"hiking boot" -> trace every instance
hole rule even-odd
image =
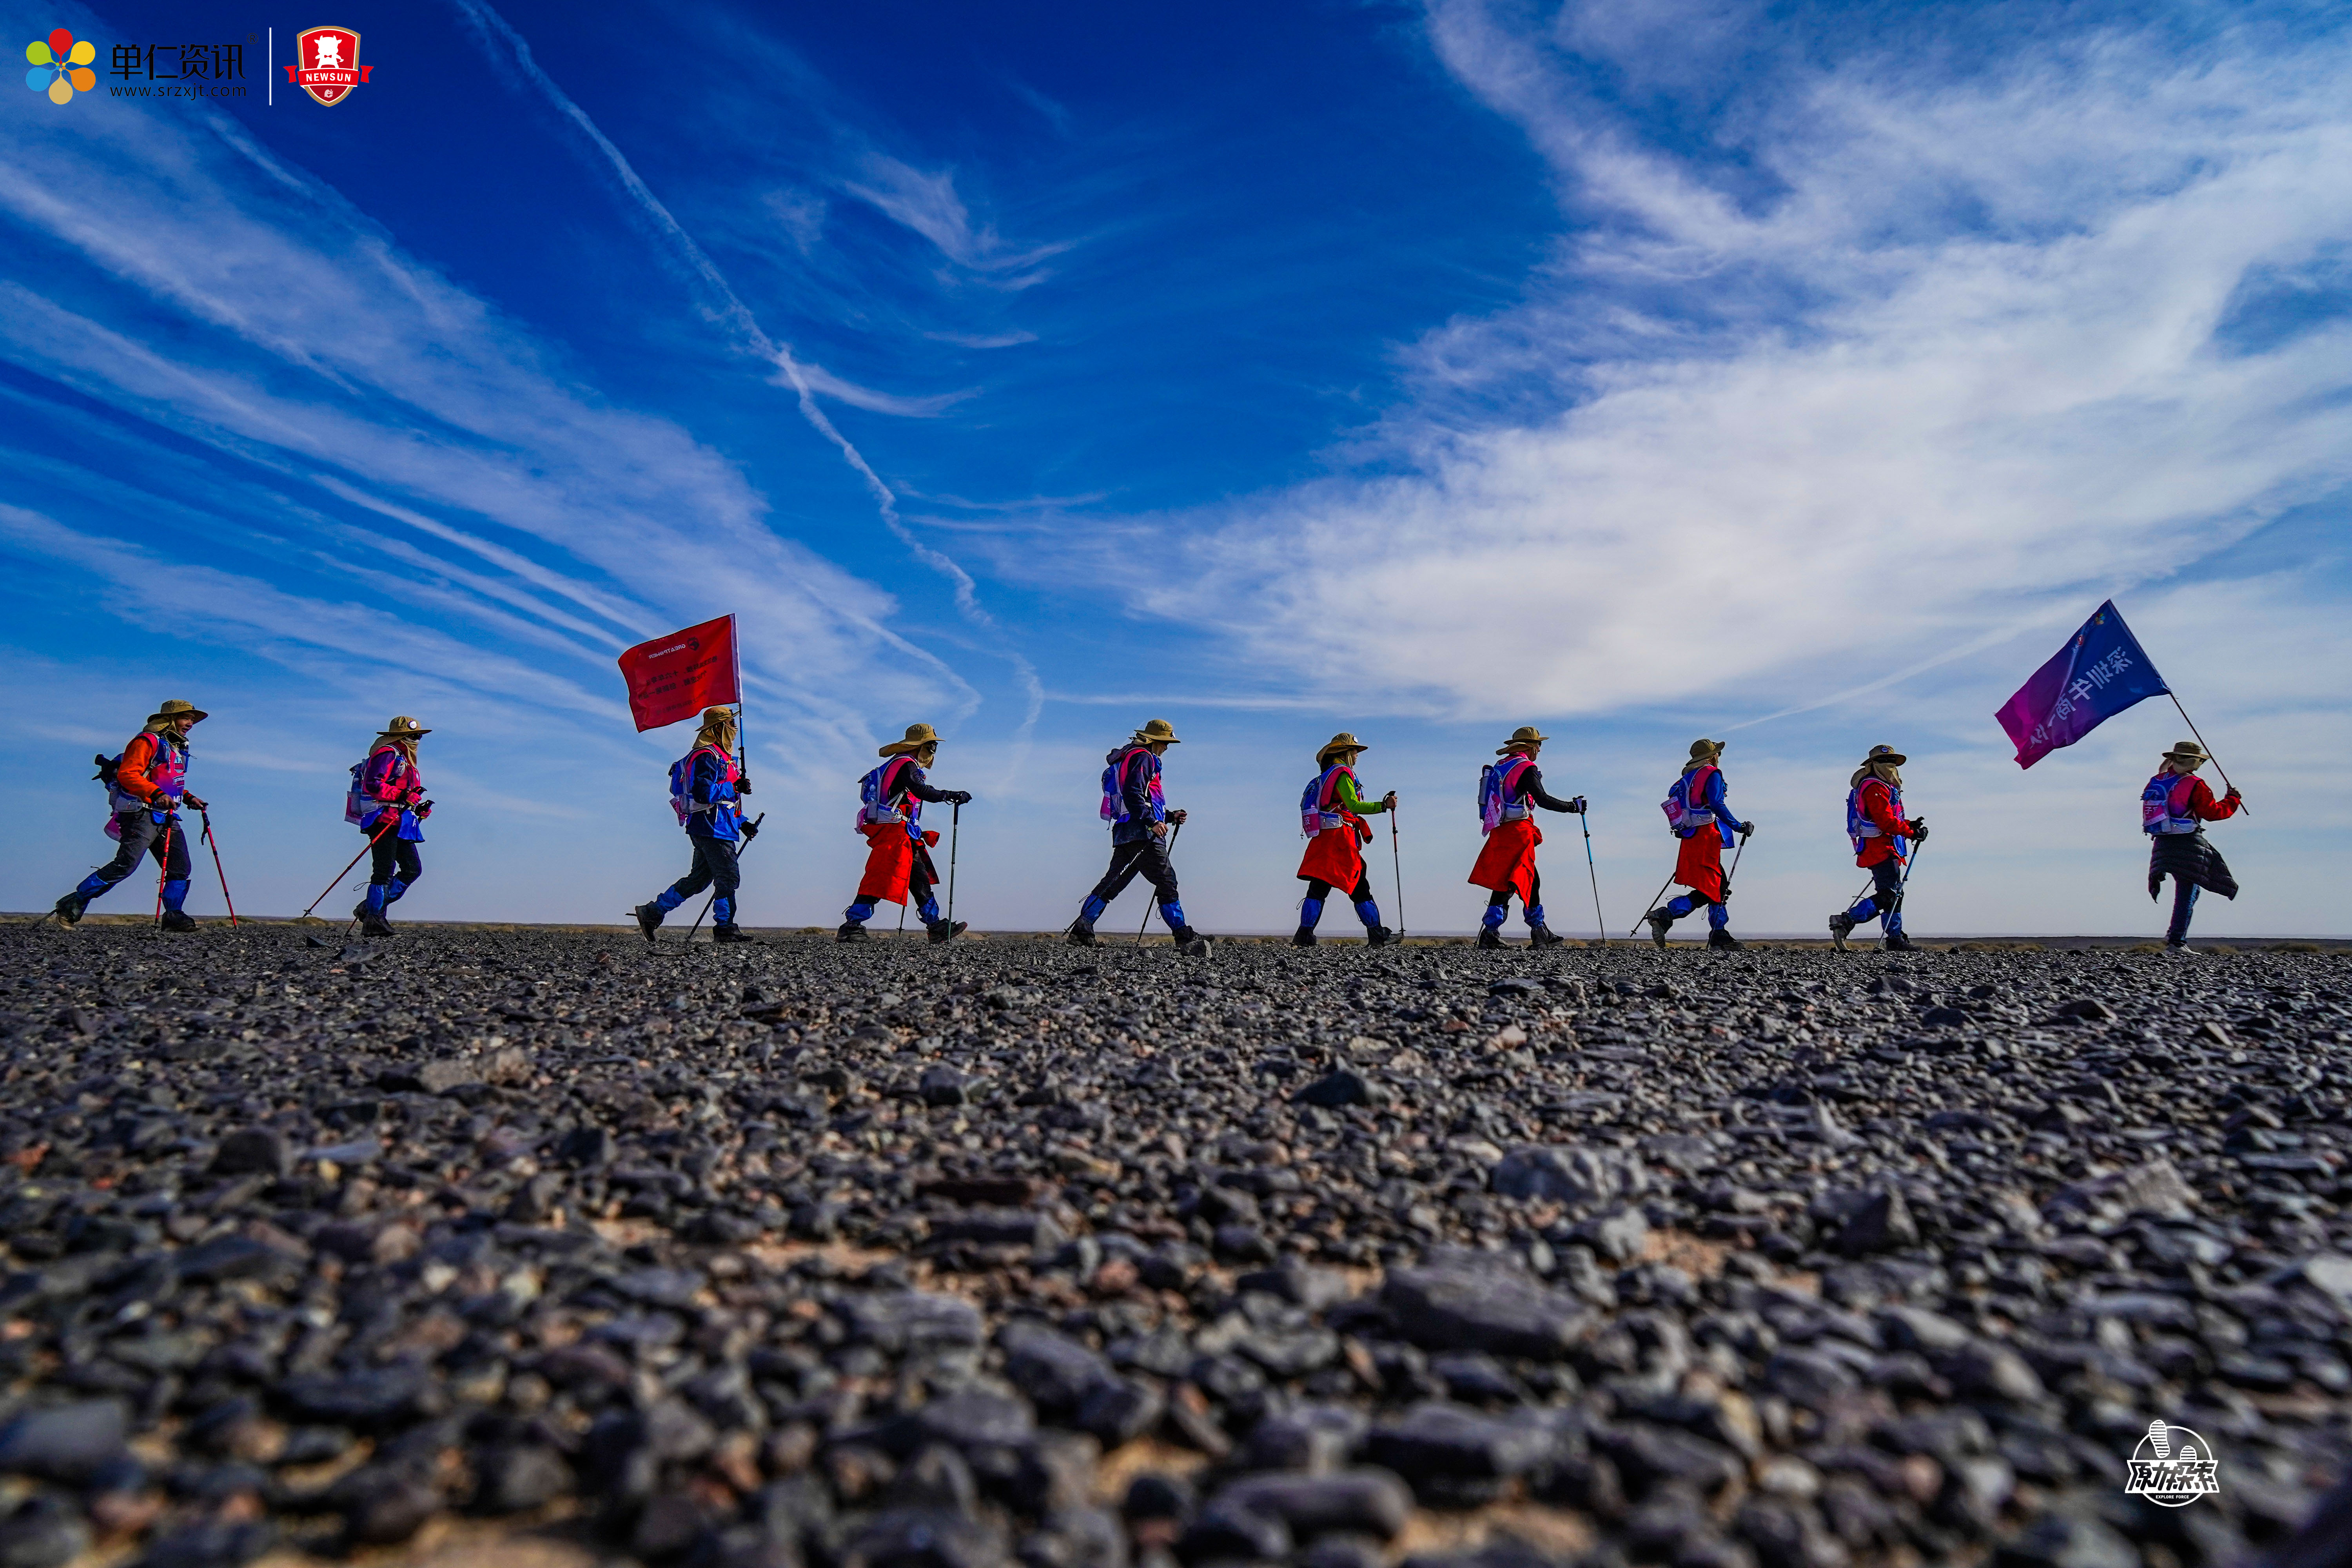
[[[1644,917],[1650,927],[1652,939],[1655,946],[1663,952],[1667,946],[1668,935],[1675,917],[1662,909],[1654,909]]]
[[[1529,944],[1531,949],[1543,949],[1563,945],[1565,939],[1552,932],[1543,924],[1529,929]]]
[[[734,921],[714,925],[713,942],[717,944],[758,944],[757,941],[741,931]]]
[[[969,922],[942,921],[927,925],[929,942],[935,944],[950,942],[969,929]]]
[[[667,912],[656,904],[646,903],[634,907],[632,911],[642,934],[648,942],[656,942],[656,931],[662,925]]]
[[[837,930],[836,936],[837,942],[845,943],[861,942],[872,940],[870,933],[862,922],[851,921],[844,922]]]
[[[1503,950],[1507,945],[1496,927],[1482,925],[1475,945],[1481,949]]]
[[[78,923],[87,910],[89,899],[77,891],[68,893],[58,900],[54,907],[54,915],[60,926],[70,927]]]
[[[1719,927],[1710,930],[1707,944],[1711,950],[1728,952],[1743,951],[1743,944],[1732,937],[1727,929]]]
[[[183,910],[164,910],[160,922],[160,928],[165,931],[179,932],[194,931],[199,928],[196,921]]]
[[[1297,928],[1291,940],[1291,945],[1297,948],[1312,948],[1318,944],[1317,931],[1313,928],[1302,925]]]
[[[1834,949],[1840,952],[1848,951],[1848,938],[1856,928],[1858,922],[1848,913],[1842,912],[1830,918],[1828,926]]]
[[[1889,952],[1909,952],[1916,951],[1915,945],[1904,931],[1898,929],[1885,932],[1883,941],[1883,950]]]
[[[394,928],[386,917],[381,913],[367,911],[363,909],[359,916],[360,931],[364,935],[373,937],[386,937],[394,934]]]
[[[1400,940],[1397,933],[1384,925],[1374,925],[1366,928],[1365,942],[1367,947],[1375,948],[1397,943]]]
[[[1190,931],[1177,939],[1178,950],[1185,955],[1192,957],[1207,957],[1213,952],[1213,943],[1211,939],[1196,931]]]
[[[1066,931],[1065,940],[1068,945],[1079,947],[1090,947],[1097,944],[1097,937],[1094,926],[1089,922],[1081,921],[1075,923]]]

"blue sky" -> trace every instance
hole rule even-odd
[[[343,772],[390,713],[420,715],[437,800],[414,917],[610,921],[684,868],[661,778],[684,732],[633,733],[612,658],[627,643],[731,610],[744,625],[752,765],[770,829],[746,864],[748,921],[830,925],[856,881],[855,779],[908,721],[940,727],[940,782],[972,789],[958,910],[983,926],[1059,926],[1106,854],[1092,799],[1104,750],[1150,715],[1174,720],[1187,904],[1206,930],[1286,930],[1297,893],[1295,800],[1324,737],[1363,734],[1367,784],[1401,790],[1407,924],[1468,929],[1475,771],[1514,724],[1542,723],[1551,784],[1590,795],[1602,898],[1622,931],[1672,861],[1655,805],[1693,735],[1727,734],[1733,800],[1759,825],[1735,907],[1743,930],[1813,932],[1857,883],[1841,833],[1846,774],[1874,742],[1908,750],[1911,803],[1940,829],[1914,895],[1914,929],[1949,932],[2151,931],[2135,796],[2179,720],[2147,705],[2021,775],[1990,714],[2097,602],[2113,594],[2260,815],[2216,831],[2248,891],[2200,919],[2213,934],[2344,933],[2342,838],[2299,807],[2345,752],[2352,312],[2352,29],[2338,7],[1265,4],[1119,15],[1097,6],[355,5],[338,12],[0,2],[12,41],[65,27],[100,45],[234,41],[334,21],[357,28],[372,80],[331,110],[265,79],[255,41],[243,98],[0,97],[0,908],[41,909],[106,848],[88,764],[166,695],[208,707],[196,761],[243,907],[296,910],[356,845],[340,818]],[[1556,926],[1590,929],[1573,823],[1545,851]]]

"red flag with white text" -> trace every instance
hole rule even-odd
[[[633,718],[640,732],[698,716],[707,707],[740,702],[740,667],[732,614],[630,647],[617,660],[626,683]]]

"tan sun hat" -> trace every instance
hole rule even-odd
[[[382,738],[401,739],[414,739],[433,732],[429,728],[425,727],[414,717],[399,715],[392,718],[382,732]]]
[[[1170,722],[1161,719],[1151,719],[1135,733],[1134,740],[1147,743],[1181,743]]]
[[[1907,756],[1894,750],[1891,746],[1881,744],[1871,747],[1861,766],[1865,769],[1879,763],[1885,763],[1898,767],[1907,763]]]
[[[1702,738],[1691,743],[1688,753],[1690,761],[1695,763],[1709,761],[1720,757],[1727,742]]]
[[[2210,760],[2210,755],[2196,742],[2185,740],[2176,742],[2174,747],[2163,754],[2164,759],[2192,773]]]
[[[207,711],[196,708],[188,700],[174,699],[163,700],[157,711],[150,715],[145,723],[152,724],[163,723],[184,718],[198,722],[208,717]]]
[[[1344,752],[1353,755],[1369,749],[1367,745],[1357,741],[1351,732],[1342,731],[1335,735],[1317,754],[1318,763],[1322,763],[1334,755]]]
[[[1496,755],[1505,755],[1518,746],[1528,744],[1539,744],[1550,739],[1532,725],[1524,725],[1516,729],[1507,743],[1496,749]]]
[[[886,744],[877,749],[877,755],[886,758],[913,753],[939,743],[940,738],[932,726],[925,723],[915,723],[908,727],[902,741]]]

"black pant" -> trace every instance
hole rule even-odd
[[[672,890],[684,900],[716,885],[718,923],[730,923],[732,917],[732,905],[740,881],[737,858],[739,845],[735,841],[692,836],[694,864],[688,874],[673,884]]]
[[[384,887],[396,879],[404,885],[414,885],[422,876],[421,858],[415,843],[398,838],[396,829],[373,842],[371,884]]]
[[[1157,901],[1164,905],[1180,903],[1179,889],[1164,837],[1147,837],[1139,840],[1115,845],[1108,870],[1094,888],[1091,898],[1106,905],[1116,899],[1139,874],[1147,879],[1155,890]]]
[[[1360,903],[1370,900],[1372,897],[1370,889],[1368,871],[1361,871],[1349,896],[1351,901]],[[1318,900],[1327,900],[1334,886],[1318,879],[1308,879],[1307,897]]]
[[[1531,868],[1529,873],[1528,895],[1524,903],[1528,907],[1539,909],[1541,905],[1540,873]],[[1489,908],[1507,908],[1513,895],[1512,889],[1507,888],[1490,892]]]
[[[152,853],[168,880],[186,881],[192,874],[185,824],[176,820],[158,825],[150,812],[142,810],[117,815],[121,845],[112,859],[94,874],[94,880],[103,884],[100,892],[127,879],[138,867],[142,857]]]

